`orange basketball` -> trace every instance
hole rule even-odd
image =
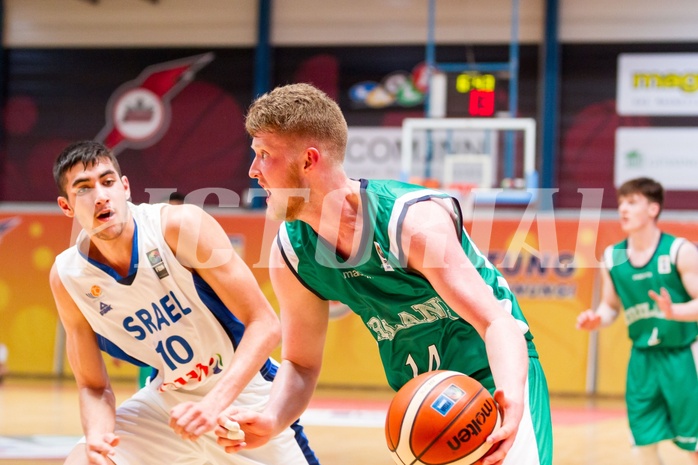
[[[501,424],[494,398],[478,381],[464,374],[452,371],[440,370],[420,375],[406,383],[397,393],[390,404],[387,415],[385,429],[387,445],[395,462],[401,465],[470,465],[476,462],[488,452],[491,446],[485,439]]]

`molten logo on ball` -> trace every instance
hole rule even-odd
[[[490,450],[491,444],[486,442],[487,437],[499,426],[500,420],[496,404],[489,392],[476,380],[458,372],[441,370],[423,374],[411,380],[401,388],[391,402],[386,419],[386,441],[396,463],[403,465],[469,465],[475,463]]]
[[[484,405],[471,421],[447,442],[448,445],[451,449],[456,450],[460,448],[462,444],[468,443],[473,436],[477,436],[482,432],[482,428],[487,426],[489,423],[489,419],[493,414],[497,415],[495,405],[493,399],[487,399]]]

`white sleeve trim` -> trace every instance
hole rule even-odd
[[[277,236],[279,245],[280,245],[282,254],[285,256],[288,262],[293,268],[296,273],[298,272],[299,259],[295,252],[295,251],[291,244],[286,227],[286,223],[284,222],[279,229]]]
[[[406,207],[406,204],[416,199],[426,197],[435,197],[444,198],[446,193],[429,189],[420,189],[406,194],[396,199],[396,200],[392,209],[388,227],[388,232],[390,243],[390,254],[399,260],[401,260],[399,239],[397,236],[398,223]]]
[[[613,253],[614,247],[612,246],[607,246],[605,250],[604,249],[603,260],[606,267],[609,272],[613,265]]]
[[[679,250],[681,246],[682,245],[686,242],[686,238],[678,237],[674,239],[670,248],[670,260],[672,264],[672,265],[676,265]]]

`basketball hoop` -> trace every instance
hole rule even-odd
[[[435,178],[441,183],[442,189],[446,189],[453,183],[476,184],[476,195],[466,189],[461,198],[465,213],[470,213],[469,199],[480,205],[506,204],[527,205],[537,201],[538,173],[536,169],[536,121],[531,118],[498,118],[405,118],[402,123],[400,180],[406,181],[416,176]],[[512,134],[522,134],[511,145],[507,142]],[[499,188],[504,176],[507,189]]]

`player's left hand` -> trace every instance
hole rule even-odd
[[[478,464],[487,465],[501,465],[506,455],[511,448],[515,439],[523,412],[523,406],[517,404],[506,397],[503,391],[498,389],[494,394],[494,399],[498,406],[502,421],[501,425],[487,438],[487,442],[492,443],[492,448],[490,452],[478,462]]]
[[[177,434],[184,439],[192,440],[196,440],[205,433],[214,430],[217,425],[218,409],[208,404],[205,400],[197,402],[184,402],[177,405],[170,410],[170,420],[169,424],[175,432]]]
[[[673,303],[670,295],[666,289],[662,287],[659,294],[652,290],[648,292],[649,297],[653,299],[656,303],[658,308],[662,311],[667,319],[672,319],[674,315],[673,314]]]

